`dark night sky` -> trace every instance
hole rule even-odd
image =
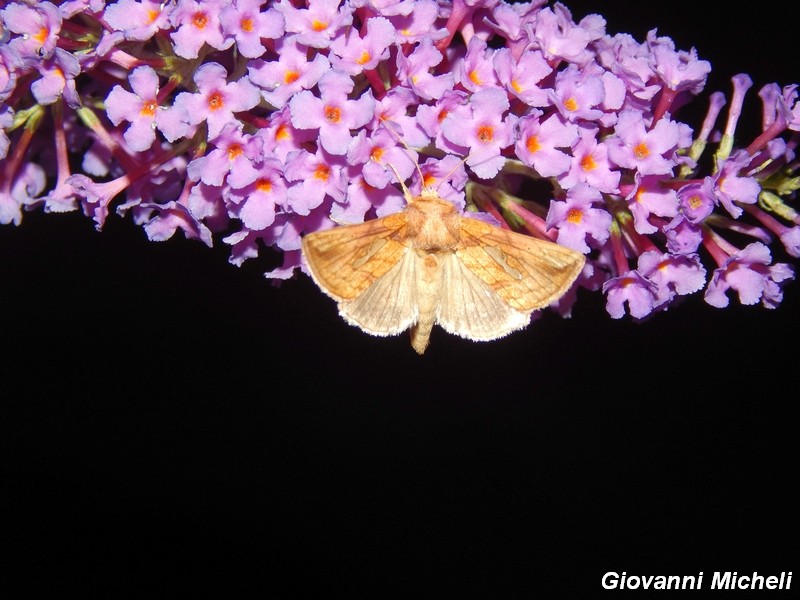
[[[44,596],[93,583],[97,572],[130,589],[175,593],[202,578],[239,592],[256,589],[269,598],[292,598],[307,588],[322,597],[406,596],[400,590],[442,597],[461,589],[484,590],[488,598],[540,591],[576,597],[601,591],[600,578],[607,571],[683,575],[722,570],[775,573],[800,568],[786,549],[797,541],[797,340],[800,333],[800,284],[790,284],[779,310],[742,307],[711,309],[698,296],[644,323],[610,320],[599,295],[583,294],[570,321],[549,314],[525,331],[488,345],[463,341],[436,330],[426,356],[416,357],[405,337],[374,339],[341,322],[333,303],[303,276],[274,287],[260,276],[268,262],[231,267],[224,243],[211,250],[182,238],[156,245],[128,220],[111,217],[103,234],[79,214],[52,215],[26,214],[21,228],[0,227],[0,310],[2,326],[0,444],[5,484],[4,537],[12,572],[35,564],[40,572],[23,583]],[[626,31],[641,39],[655,25],[684,49],[694,44],[715,69],[708,89],[729,92],[728,77],[749,71],[758,84],[798,80],[792,24],[778,15],[773,31],[750,32],[755,14],[725,14],[727,2],[674,2],[660,15],[639,2],[571,3],[576,19],[593,10],[607,16],[609,32]],[[765,2],[757,19],[776,19],[765,11],[782,4]],[[431,576],[436,587],[421,587],[422,576]]]

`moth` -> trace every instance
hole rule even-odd
[[[375,336],[397,335],[410,327],[412,348],[420,355],[426,351],[434,323],[453,334],[476,341],[487,341],[502,337],[529,324],[532,312],[550,304],[567,292],[583,267],[584,255],[557,244],[499,228],[477,219],[461,216],[451,203],[441,198],[432,186],[423,187],[419,196],[413,197],[401,181],[407,205],[404,210],[382,218],[308,234],[302,238],[302,251],[312,278],[323,291],[337,302],[340,314],[348,322]]]

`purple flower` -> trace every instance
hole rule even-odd
[[[150,39],[157,31],[166,29],[170,26],[169,17],[171,5],[163,3],[159,0],[120,0],[105,7],[103,16],[107,24],[113,29],[122,32],[126,40],[142,41]]]
[[[576,125],[563,121],[558,114],[553,114],[544,121],[540,122],[538,111],[532,111],[529,115],[520,119],[518,123],[518,138],[515,146],[516,154],[524,163],[533,167],[543,177],[550,177],[562,175],[569,169],[572,163],[572,157],[567,153],[557,148],[571,148],[578,139],[578,129]]]
[[[80,73],[81,69],[78,60],[70,53],[57,47],[52,54],[39,65],[39,70],[42,77],[31,84],[31,91],[38,103],[46,105],[51,104],[63,96],[70,107],[75,108],[79,107],[81,103],[76,90],[75,79]]]
[[[259,60],[252,62],[248,68],[250,81],[261,88],[264,99],[276,108],[283,108],[291,97],[301,90],[312,88],[330,68],[330,64],[327,58],[321,54],[317,54],[312,62],[307,60],[307,48],[298,46],[293,38],[289,38],[280,44],[278,49],[279,55],[278,61],[269,61]]]
[[[499,83],[497,79],[492,61],[494,50],[489,49],[486,42],[476,36],[470,39],[465,57],[457,63],[455,71],[456,81],[469,91],[476,92],[483,89],[497,87]]]
[[[581,121],[594,121],[600,119],[604,113],[598,107],[603,103],[605,95],[605,88],[601,79],[590,76],[580,70],[574,65],[570,65],[564,70],[559,72],[556,77],[555,87],[549,94],[550,100],[565,119],[572,122]]]
[[[700,223],[708,217],[713,211],[716,202],[716,198],[714,192],[714,183],[711,177],[705,177],[701,183],[693,183],[682,186],[677,192],[681,213],[690,223]]]
[[[0,160],[6,157],[10,143],[10,142],[5,130],[13,124],[14,118],[14,114],[12,109],[6,106],[2,106],[0,109]]]
[[[394,26],[398,36],[398,42],[405,44],[412,44],[419,43],[426,38],[435,41],[448,37],[447,29],[436,29],[435,24],[439,16],[439,7],[435,0],[417,0],[412,11],[407,14],[398,13],[397,15],[390,16],[384,12]]]
[[[648,44],[651,50],[654,64],[654,70],[669,89],[677,91],[690,91],[694,93],[699,93],[705,85],[706,78],[711,69],[710,62],[698,59],[696,52],[693,48],[688,52],[675,50],[674,42],[670,38],[662,37],[656,37],[655,30],[648,33]]]
[[[327,195],[339,202],[343,202],[345,198],[346,179],[344,169],[344,164],[339,157],[330,156],[321,147],[314,156],[304,150],[299,150],[287,155],[285,173],[287,180],[293,184],[287,193],[288,204],[292,211],[300,215],[308,215],[314,209],[322,204]]]
[[[158,242],[170,239],[178,229],[182,230],[187,239],[198,239],[210,247],[212,246],[212,235],[210,230],[202,223],[193,217],[185,206],[175,201],[171,201],[165,204],[140,204],[142,208],[150,210],[153,215],[143,226],[149,240]]]
[[[656,305],[661,306],[667,304],[677,295],[687,295],[698,291],[703,288],[706,282],[706,272],[700,263],[699,256],[695,254],[674,255],[652,251],[646,251],[639,257],[637,271],[656,285]]]
[[[201,48],[205,43],[218,50],[222,50],[228,47],[234,42],[230,39],[226,40],[221,27],[220,16],[223,6],[223,0],[178,0],[177,5],[170,14],[170,19],[172,26],[177,29],[170,36],[174,43],[175,53],[183,58],[190,59],[197,58]]]
[[[167,116],[167,111],[159,106],[158,101],[159,83],[157,73],[149,66],[142,66],[133,70],[129,77],[129,83],[133,92],[128,92],[120,86],[114,86],[105,101],[107,115],[114,125],[118,125],[124,121],[131,123],[124,133],[125,141],[132,150],[142,152],[150,148],[155,140],[155,128],[170,131],[171,123]]]
[[[394,43],[395,35],[394,27],[387,19],[375,17],[367,20],[366,25],[366,33],[363,38],[353,31],[346,37],[338,37],[332,41],[330,48],[333,53],[331,60],[333,67],[352,75],[358,75],[364,70],[374,70],[380,62],[387,59],[389,55],[389,47]]]
[[[705,299],[708,304],[720,308],[726,307],[730,302],[725,292],[731,288],[738,293],[740,302],[745,305],[753,305],[760,301],[765,308],[776,308],[782,299],[780,283],[794,278],[793,270],[789,265],[781,263],[771,265],[772,260],[769,248],[760,242],[753,242],[727,259],[713,274],[705,293]]]
[[[370,93],[364,94],[356,100],[349,100],[348,95],[353,89],[353,80],[344,73],[337,71],[328,71],[319,82],[321,97],[319,98],[309,91],[301,91],[293,97],[290,103],[292,122],[294,126],[300,129],[318,129],[320,143],[324,149],[332,154],[342,155],[346,153],[351,139],[350,130],[357,129],[371,120],[374,108],[374,99]]]
[[[611,318],[618,319],[624,316],[626,302],[631,316],[638,319],[644,318],[652,312],[658,303],[657,290],[656,284],[644,277],[639,272],[634,270],[618,277],[611,278],[604,283],[602,288],[607,297],[606,308]]]
[[[566,199],[562,201],[551,200],[547,216],[546,225],[547,229],[556,228],[558,232],[557,242],[585,254],[589,252],[590,248],[586,241],[587,236],[591,237],[597,244],[602,245],[609,237],[612,218],[607,210],[594,206],[602,203],[602,196],[596,189],[586,184],[579,184],[568,191]]]
[[[261,43],[261,39],[277,39],[284,33],[284,20],[282,14],[272,7],[261,13],[260,9],[265,0],[236,0],[235,4],[225,6],[220,13],[219,17],[223,32],[227,37],[231,37],[235,40],[238,51],[247,58],[257,58],[263,55],[266,49]]]
[[[450,113],[441,124],[444,137],[454,144],[468,148],[470,153],[467,163],[479,178],[486,179],[494,177],[504,165],[506,159],[501,154],[501,150],[513,143],[516,117],[512,115],[504,116],[510,106],[506,93],[498,88],[486,88],[473,94],[468,105],[469,112]]]
[[[405,181],[415,171],[415,160],[409,157],[409,152],[404,148],[398,145],[398,138],[385,128],[377,129],[369,139],[364,131],[360,132],[354,139],[348,150],[347,157],[348,163],[352,165],[363,165],[362,172],[365,181],[374,188],[384,188],[394,177],[395,172],[399,175],[401,180]]]
[[[230,83],[226,81],[226,69],[214,62],[202,65],[195,73],[193,79],[199,90],[195,93],[183,92],[177,96],[173,107],[180,110],[189,124],[196,125],[204,121],[208,124],[208,140],[218,136],[227,123],[236,123],[234,113],[251,109],[258,104],[260,97],[258,89],[245,78]]]
[[[539,51],[525,51],[520,58],[516,59],[508,48],[501,48],[495,52],[493,60],[494,69],[500,82],[510,94],[515,96],[530,106],[539,107],[547,106],[550,102],[547,89],[539,86],[539,82],[551,73],[552,69]]]
[[[560,185],[567,189],[579,183],[586,183],[605,193],[617,193],[621,175],[619,171],[612,170],[612,165],[608,157],[608,150],[606,144],[597,140],[597,128],[584,127],[580,132],[580,139],[572,149],[572,162],[568,171],[559,178]]]
[[[718,200],[735,219],[742,215],[742,208],[734,204],[735,201],[747,204],[754,204],[757,200],[761,187],[753,177],[740,176],[740,172],[748,166],[751,158],[747,152],[742,150],[724,160],[720,161],[718,174],[714,177],[716,188],[716,196]]]
[[[49,58],[55,51],[62,24],[62,18],[58,8],[50,2],[37,2],[35,7],[22,3],[15,2],[8,5],[0,11],[0,17],[8,30],[17,35],[8,42],[10,50],[23,59]]]
[[[602,36],[603,32],[600,27],[595,27],[591,15],[585,18],[580,25],[575,24],[569,11],[565,6],[559,3],[552,8],[546,7],[537,13],[534,24],[529,25],[529,35],[535,48],[539,48],[548,61],[560,59],[579,64],[585,63],[588,57],[587,46],[590,42]]]
[[[643,175],[654,175],[671,174],[676,163],[672,155],[680,148],[681,134],[679,125],[667,119],[660,119],[652,129],[647,129],[644,116],[639,111],[625,110],[620,113],[615,129],[616,135],[608,141],[609,158],[620,167],[632,169]]]
[[[350,26],[352,22],[351,8],[347,3],[340,5],[339,0],[309,0],[307,8],[300,9],[296,8],[287,0],[280,0],[276,7],[284,16],[286,32],[295,33],[297,42],[306,46],[323,49],[329,47],[331,41],[339,31]]]
[[[287,186],[282,172],[283,166],[278,159],[266,158],[261,163],[253,181],[240,187],[233,187],[228,196],[238,208],[233,210],[234,215],[241,219],[244,226],[251,230],[262,230],[270,226],[275,220],[277,210],[287,207]]]
[[[676,192],[670,188],[660,184],[661,180],[656,176],[642,176],[638,171],[635,176],[635,185],[633,190],[626,198],[629,202],[629,208],[634,218],[634,227],[637,232],[643,234],[653,234],[659,229],[649,221],[650,214],[662,217],[673,218],[678,212],[678,197]]]
[[[243,133],[234,123],[228,123],[214,140],[215,148],[206,155],[193,160],[188,166],[187,173],[190,179],[194,181],[200,181],[211,186],[222,186],[225,181],[234,187],[241,188],[255,181],[258,174],[253,164],[259,157],[263,156],[263,139]]]
[[[402,53],[397,55],[398,69],[398,77],[407,83],[415,93],[425,100],[439,99],[453,88],[455,77],[452,72],[435,75],[431,72],[432,68],[441,63],[443,56],[435,47],[430,39],[424,38],[408,56]]]

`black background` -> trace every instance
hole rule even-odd
[[[800,294],[797,283],[788,284],[783,305],[775,311],[737,305],[718,311],[696,297],[644,323],[608,318],[600,295],[583,294],[570,321],[549,314],[525,331],[488,345],[463,341],[437,330],[425,357],[415,356],[405,336],[378,340],[342,323],[331,301],[302,276],[274,287],[260,275],[272,265],[267,259],[237,269],[227,263],[227,247],[219,241],[214,249],[180,239],[153,244],[130,221],[111,216],[102,234],[83,216],[30,213],[19,227],[0,227],[0,367],[3,489],[2,535],[9,597],[53,597],[81,587],[111,598],[124,589],[171,598],[197,583],[270,598],[291,598],[312,590],[317,597],[460,597],[466,589],[490,597],[593,597],[601,593],[602,573],[705,575],[707,588],[714,570],[777,574],[794,569],[797,587],[797,352]],[[766,2],[732,13],[727,2],[660,4],[661,13],[639,2],[571,3],[576,20],[592,10],[607,16],[609,32],[627,31],[640,39],[654,26],[684,49],[694,45],[714,67],[708,89],[729,92],[729,76],[748,71],[759,85],[797,81],[796,17],[778,14],[784,3]],[[758,120],[760,107],[752,90],[749,117]],[[764,591],[751,597],[799,597]]]

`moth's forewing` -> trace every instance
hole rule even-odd
[[[359,295],[351,300],[339,301],[340,314],[350,323],[359,327],[368,333],[381,336],[396,335],[412,326],[418,320],[418,307],[415,266],[417,261],[415,254],[411,249],[405,247],[405,252],[399,261],[370,285]]]
[[[397,239],[403,239],[402,231],[406,224],[406,215],[402,212],[382,218],[355,225],[342,226],[329,230],[308,234],[302,240],[303,253],[315,282],[329,295],[337,300],[351,300],[362,294],[371,284],[389,271],[400,262],[408,248]]]
[[[520,311],[513,308],[500,297],[493,289],[462,262],[454,252],[443,258],[442,283],[437,321],[439,325],[447,331],[465,338],[480,341],[486,341],[499,338],[524,327],[529,323],[531,311]]]
[[[501,229],[475,219],[461,218],[462,246],[454,252],[464,266],[474,274],[512,308],[524,312],[540,309],[560,298],[573,284],[584,264],[584,255],[557,244]]]

